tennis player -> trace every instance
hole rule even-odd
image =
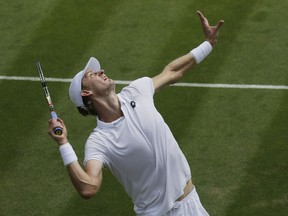
[[[172,216],[176,215],[195,216],[207,216],[208,214],[202,205],[191,179],[191,173],[189,165],[177,142],[160,114],[154,106],[153,97],[155,93],[165,86],[176,82],[191,69],[193,65],[198,64],[210,53],[217,40],[217,34],[224,21],[220,20],[215,26],[210,26],[208,21],[199,10],[197,13],[200,19],[206,40],[197,47],[187,54],[176,59],[167,65],[161,73],[153,78],[145,77],[135,80],[128,86],[123,88],[119,94],[115,94],[115,82],[107,76],[101,68],[98,60],[92,57],[88,62],[83,70],[76,74],[70,85],[69,93],[72,101],[82,115],[97,115],[97,126],[92,132],[86,142],[85,149],[84,169],[79,165],[77,157],[67,138],[67,130],[62,119],[49,121],[49,133],[58,144],[64,164],[67,168],[70,178],[75,188],[83,198],[90,198],[99,191],[102,180],[102,167],[107,166],[122,185],[134,203],[134,210],[137,215],[144,216]],[[60,125],[63,129],[63,134],[59,136],[54,134],[52,129]]]

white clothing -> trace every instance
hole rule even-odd
[[[202,205],[199,198],[198,194],[195,187],[193,189],[183,200],[175,202],[174,205],[170,211],[163,215],[161,216],[209,216],[209,215]]]
[[[167,125],[155,107],[153,99],[154,91],[153,80],[147,77],[133,81],[129,86],[122,89],[118,96],[124,116],[111,123],[106,123],[97,119],[97,126],[88,138],[85,148],[85,156],[84,165],[89,160],[93,159],[102,161],[107,166],[123,186],[128,194],[132,198],[134,205],[134,209],[137,215],[146,216],[159,216],[170,210],[173,206],[175,200],[183,194],[183,190],[187,182],[191,177],[190,167],[186,159]]]

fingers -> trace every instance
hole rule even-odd
[[[197,11],[198,17],[199,15],[200,20],[204,20],[205,18],[203,14],[199,11]]]
[[[210,26],[208,19],[201,13],[203,12],[197,11],[197,14],[201,22],[201,23],[203,30],[205,36],[207,41],[209,41],[212,46],[214,46],[217,42],[217,37],[219,30],[224,23],[224,20],[219,20],[215,26]]]
[[[57,121],[60,122],[63,127],[65,127],[64,121],[62,119],[58,118]]]
[[[57,119],[51,119],[53,118],[49,119],[49,125],[53,125],[57,124],[57,126],[59,126],[59,122],[62,126],[66,126],[64,124],[64,121],[63,120],[59,118]],[[58,125],[57,123],[58,121]]]
[[[64,124],[63,120],[58,118],[57,120],[55,119],[50,119],[49,121],[49,125],[48,132],[50,135],[54,135],[54,129],[58,127],[62,128],[63,129],[65,128],[65,124]]]
[[[217,32],[219,30],[224,23],[224,20],[220,20],[220,22],[219,20],[215,28]]]
[[[58,118],[59,119],[50,119],[49,122],[48,133],[59,145],[64,144],[68,142],[67,134],[67,130],[66,128],[63,120]],[[56,134],[54,133],[54,129],[56,128],[59,127],[63,130],[61,135]]]
[[[197,11],[197,14],[200,19],[201,22],[203,26],[207,25],[208,27],[209,25],[207,18],[199,11]]]
[[[198,16],[200,19],[202,23],[203,24],[207,24],[209,27],[209,23],[208,20],[202,13],[203,12],[197,11]],[[220,20],[220,22],[219,20],[216,26],[215,25],[216,30],[219,30],[222,25],[224,24],[224,20]]]

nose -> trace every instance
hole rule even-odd
[[[104,70],[100,70],[97,74],[99,75],[97,76],[100,76],[104,74]]]

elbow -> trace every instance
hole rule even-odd
[[[86,200],[87,200],[93,197],[94,194],[86,193],[79,193],[80,197]]]
[[[98,188],[96,187],[92,187],[94,188],[88,188],[80,190],[78,190],[78,192],[81,197],[82,198],[87,200],[94,196],[98,191]]]
[[[80,194],[80,197],[86,200],[90,199],[92,196],[88,196]]]

